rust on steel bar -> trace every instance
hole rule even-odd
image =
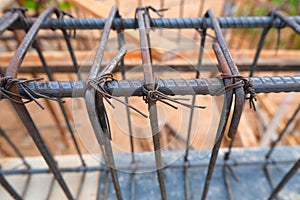
[[[231,138],[229,150],[225,155],[224,159],[225,165],[224,163],[223,169],[226,186],[230,199],[232,199],[232,191],[231,186],[226,170],[227,168],[234,176],[234,172],[230,166],[226,164],[230,154],[233,142],[235,138],[236,133],[242,113],[245,100],[244,84],[242,80],[236,80],[234,77],[239,77],[240,75],[237,67],[233,61],[232,57],[229,51],[224,38],[219,24],[212,10],[208,10],[207,14],[210,18],[219,46],[219,55],[222,51],[223,58],[226,62],[230,70],[222,74],[227,75],[233,75],[233,80],[232,85],[237,84],[235,88],[233,88],[235,97],[234,109],[228,132],[228,137]],[[248,99],[250,100],[250,107],[252,104],[252,99]],[[205,196],[203,194],[202,199],[205,199]],[[230,89],[230,86],[224,86],[227,87]],[[208,171],[213,170],[209,168]],[[207,190],[208,192],[208,185]]]
[[[98,114],[97,109],[103,107],[103,98],[96,94],[96,90],[92,87],[88,87],[85,93],[86,104],[89,115],[90,120],[94,130],[94,133],[101,148],[103,152],[106,161],[109,166],[110,171],[117,198],[120,200],[122,199],[122,196],[114,161],[112,149],[109,136],[105,134],[109,134],[108,129],[109,128],[107,122],[103,122],[99,117],[99,112]],[[113,20],[118,14],[118,10],[115,5],[111,10],[108,19],[105,24],[100,40],[100,43],[97,49],[93,64],[90,71],[88,78],[90,80],[95,79],[98,75],[104,54],[105,49],[108,39],[112,24]],[[112,70],[116,66],[118,62],[113,62]],[[102,147],[104,144],[104,149]]]
[[[9,11],[5,12],[5,13],[3,17],[3,23],[0,24],[0,34],[1,36],[3,32],[8,29],[11,24],[12,24],[18,19],[20,15],[19,16],[19,12],[15,11]]]
[[[225,56],[223,57],[225,58],[221,60],[225,60],[228,66],[230,71],[227,70],[224,74],[229,74],[237,76],[239,75],[237,68],[234,63],[231,56],[222,33],[219,23],[212,10],[210,8],[205,15],[207,17],[211,20],[212,26],[213,29],[219,46],[214,45],[217,51],[216,55],[219,54],[219,56]],[[244,92],[242,88],[239,87],[235,89],[235,107],[233,116],[231,122],[230,127],[228,132],[228,136],[232,138],[235,133],[237,127],[239,123],[240,118],[244,102]],[[223,136],[222,137],[222,138],[218,138],[218,139],[213,149],[212,155],[210,161],[206,178],[202,195],[202,200],[206,199],[206,198],[208,191],[214,168],[220,146]],[[218,141],[220,144],[217,145]],[[230,102],[232,99],[231,97]]]
[[[254,58],[253,62],[250,69],[249,75],[251,78],[254,74],[257,64],[262,48],[266,37],[269,31],[272,27],[273,22],[276,18],[276,17],[280,19],[282,22],[283,23],[291,28],[298,34],[300,34],[300,25],[286,16],[281,12],[277,10],[273,10],[267,15],[269,16],[273,19],[269,25],[270,26],[265,27],[262,32]]]
[[[26,105],[16,103],[11,100],[11,102],[18,114],[21,120],[41,153],[53,174],[55,178],[58,182],[68,199],[74,199],[61,173],[58,168],[56,163],[53,157],[49,151],[42,138],[30,115],[28,111],[25,106]],[[6,72],[6,76],[17,77],[17,73],[20,66],[30,46],[34,40],[43,22],[54,12],[55,8],[52,7],[47,9],[40,15],[36,21],[31,27],[18,47],[13,57],[10,62]],[[18,93],[18,89],[17,86],[13,86],[11,89],[12,92]],[[22,101],[22,99],[18,97],[13,97],[17,101]]]
[[[218,43],[226,61],[229,67],[230,71],[233,76],[240,76],[239,72],[237,67],[233,61],[232,57],[228,49],[219,24],[212,10],[208,10],[207,14],[210,18],[212,22],[212,24]],[[228,133],[228,138],[233,138],[236,132],[240,119],[242,113],[242,109],[244,104],[245,98],[245,93],[242,87],[243,85],[240,86],[235,88],[235,101],[234,114],[232,117],[232,119]],[[236,81],[235,79],[233,83],[237,82]]]
[[[143,12],[144,8],[137,8],[137,14],[139,31],[140,41],[140,45],[142,56],[142,62],[144,77],[144,81],[145,79],[144,85],[148,91],[153,91],[155,88],[155,80],[154,82],[152,63],[150,49],[149,33],[147,33],[150,27],[146,27],[145,23],[149,22],[149,16]],[[149,115],[151,127],[153,143],[154,147],[155,155],[155,159],[157,171],[157,175],[161,194],[161,198],[164,200],[166,199],[166,190],[164,180],[164,176],[162,166],[162,158],[161,158],[159,134],[158,119],[157,113],[156,100],[148,98],[147,97]]]
[[[160,86],[157,90],[163,94],[172,96],[175,95],[211,95],[213,96],[220,95],[219,91],[225,88],[224,87],[222,79],[218,77],[214,78],[186,79],[161,79],[155,82],[155,84]],[[49,98],[76,98],[83,97],[86,90],[86,82],[82,81],[51,81],[47,82],[41,81],[32,81],[25,84],[36,93],[40,94]],[[300,92],[300,75],[295,76],[277,76],[271,77],[267,76],[263,77],[253,77],[248,79],[253,83],[252,88],[255,90],[256,94],[263,93]],[[104,91],[108,94],[115,97],[134,96],[144,96],[143,87],[143,80],[112,80],[105,83],[103,87]],[[19,95],[26,97],[27,95],[23,88],[19,86]],[[0,100],[6,98],[0,91]],[[44,98],[38,95],[32,94],[33,97],[38,98]],[[2,90],[1,86],[0,90]]]
[[[223,80],[217,76],[216,78],[184,79],[161,79],[155,82],[155,84],[161,86],[156,90],[166,95],[174,96],[172,95],[209,95],[213,96],[220,95],[219,91],[224,90]],[[43,98],[45,97],[54,99],[57,98],[78,98],[83,97],[86,90],[86,81],[51,81],[47,82],[41,81],[30,81],[32,82],[23,83],[35,93],[30,94],[35,98]],[[263,93],[300,92],[300,75],[295,76],[277,76],[271,77],[267,76],[263,77],[253,77],[248,79],[253,83],[252,88],[255,90],[256,94]],[[111,81],[106,81],[103,87],[103,91],[113,97],[144,96],[143,87],[143,80],[113,80]],[[19,85],[18,89],[21,96],[25,97],[29,97],[21,86]],[[6,98],[2,93],[6,89],[0,84],[0,100]],[[0,77],[0,82],[2,81]]]
[[[97,92],[96,95],[96,107],[98,112],[97,113],[100,125],[104,133],[104,151],[106,152],[103,152],[105,158],[106,163],[109,165],[109,169],[111,173],[112,179],[118,199],[122,199],[121,190],[119,184],[117,173],[115,167],[114,159],[112,149],[110,142],[111,136],[110,127],[105,107],[103,101],[104,96],[102,96],[102,94]],[[111,72],[117,65],[126,53],[126,49],[125,48],[121,48],[118,53],[108,65],[101,71],[100,75],[100,79],[101,77],[111,73]],[[99,83],[99,85],[102,89],[104,83],[103,81],[103,83]],[[103,147],[101,147],[102,151],[103,151]]]
[[[213,174],[214,168],[218,154],[224,134],[225,130],[228,120],[230,112],[231,104],[232,104],[233,92],[232,90],[225,90],[224,100],[223,104],[222,111],[219,123],[215,140],[215,144],[214,144],[210,160],[203,190],[201,200],[207,199],[206,198],[211,180]],[[215,43],[213,45],[213,49],[217,58],[218,62],[218,68],[221,73],[230,73],[230,70],[224,57],[220,47],[219,44]],[[228,86],[232,84],[231,80],[227,79],[224,79],[224,87]]]
[[[219,56],[225,57],[221,60],[225,60],[229,68],[224,74],[236,76],[240,76],[240,75],[236,66],[234,63],[226,44],[226,42],[223,36],[219,23],[212,10],[210,9],[206,12],[206,17],[209,17],[211,21],[213,30],[214,30],[219,47],[215,45],[215,47],[219,55]],[[228,138],[234,139],[236,132],[240,119],[245,99],[245,93],[242,87],[243,85],[240,81],[240,86],[234,88],[235,99],[233,115],[231,121],[228,133]],[[210,183],[212,176],[220,145],[214,145],[219,147],[219,148],[214,148],[212,154],[216,154],[211,157],[206,179],[205,181],[204,188],[202,195],[202,200],[206,199]],[[234,78],[233,83],[234,85],[236,81]],[[223,139],[220,139],[220,144]],[[226,88],[231,86],[225,86]]]

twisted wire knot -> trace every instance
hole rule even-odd
[[[104,74],[96,78],[87,80],[86,83],[87,87],[95,89],[105,100],[112,108],[116,108],[115,107],[110,100],[111,99],[113,99],[127,106],[135,111],[141,115],[146,118],[148,118],[148,116],[136,108],[121,100],[115,97],[108,93],[104,87],[104,85],[108,82],[114,81],[115,80],[112,73],[106,73],[108,74]]]
[[[254,101],[257,101],[255,89],[254,91],[253,86],[253,82],[248,78],[246,78],[240,75],[239,75],[221,74],[221,78],[226,79],[224,78],[235,79],[235,81],[232,85],[226,86],[225,85],[225,90],[232,89],[236,88],[243,87],[244,90],[246,95],[246,100],[249,100],[249,103],[250,109],[254,109],[255,112],[256,110],[256,109]]]
[[[190,108],[194,108],[192,107],[204,109],[207,107],[205,106],[200,106],[187,104],[179,101],[179,100],[183,100],[187,101],[190,99],[184,98],[172,98],[163,93],[159,91],[159,84],[156,84],[155,89],[153,90],[148,90],[143,84],[142,89],[144,94],[143,97],[143,101],[144,99],[145,103],[149,103],[149,101],[159,101],[175,109],[177,109],[179,108],[171,104],[164,100],[167,100],[172,102]],[[160,80],[156,81],[159,82],[159,81]]]
[[[41,109],[45,109],[37,100],[37,98],[44,98],[60,102],[64,102],[61,99],[55,98],[50,97],[37,92],[31,89],[26,83],[31,82],[43,80],[43,78],[26,79],[24,78],[15,78],[15,79],[9,76],[5,76],[7,77],[1,77],[0,80],[0,100],[4,98],[6,98],[18,104],[26,104],[32,101],[34,101]],[[11,91],[11,88],[15,85],[16,85],[23,90],[26,95],[27,96],[21,95],[19,94]],[[15,99],[18,98],[25,99],[26,101],[19,100]]]

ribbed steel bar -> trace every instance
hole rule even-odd
[[[219,78],[202,78],[198,79],[161,79],[155,83],[159,85],[158,91],[159,91],[167,95],[195,95],[193,94],[202,95],[215,95],[224,88],[223,81]],[[86,89],[86,83],[83,81],[59,81],[41,82],[30,82],[26,84],[34,91],[50,97],[68,98],[77,97],[83,97]],[[256,93],[268,93],[291,92],[300,92],[300,76],[277,76],[271,77],[267,76],[265,77],[252,77],[248,79],[254,84],[252,88],[254,89]],[[104,89],[111,95],[118,97],[125,96],[142,96],[144,95],[142,87],[144,81],[140,80],[118,80],[108,82],[104,85]],[[19,91],[20,95],[26,96],[26,94],[20,86]],[[1,94],[0,94],[0,99],[4,98]]]
[[[249,73],[249,75],[251,78],[254,74],[257,64],[262,48],[266,37],[269,31],[272,27],[271,23],[269,26],[265,27],[264,28],[261,34],[261,36],[258,44],[256,53]],[[291,28],[298,34],[300,34],[300,25],[294,21],[289,18],[279,11],[275,10],[274,10],[269,13],[269,16],[273,18],[274,19],[278,18],[283,21],[283,23],[287,26]]]
[[[263,28],[271,26],[273,28],[281,28],[285,26],[284,22],[278,18],[274,19],[269,16],[257,17],[252,16],[248,17],[219,17],[218,20],[221,28]],[[63,28],[68,29],[103,29],[107,19],[99,18],[87,18],[75,19],[65,19],[61,20],[51,19],[46,20],[42,25],[41,29],[59,29]],[[211,28],[212,26],[211,20],[204,18],[151,18],[151,25],[155,28],[178,29]],[[113,29],[134,29],[138,28],[137,24],[135,19],[131,18],[125,19],[114,19],[112,26]],[[10,26],[9,29],[25,29],[21,22],[16,22]],[[300,16],[291,16],[287,18],[299,24],[300,24]],[[31,25],[37,20],[34,18],[30,18],[25,20],[27,24]],[[6,19],[0,18],[0,25]]]
[[[149,22],[150,18],[146,12],[142,8],[138,8],[137,11],[138,25],[139,29],[140,45],[142,56],[142,63],[145,83],[144,81],[145,88],[149,91],[155,91],[155,82],[153,72],[152,59],[150,47],[149,34],[150,23]],[[162,200],[166,200],[166,192],[164,176],[162,167],[162,163],[160,143],[160,139],[158,123],[158,117],[156,100],[147,97],[148,109],[151,127],[155,158],[157,176],[159,184],[161,196]]]
[[[124,199],[123,198],[121,192],[119,181],[115,164],[112,148],[110,140],[111,140],[111,136],[109,120],[107,116],[107,114],[105,106],[103,100],[104,99],[101,93],[97,92],[96,95],[95,101],[95,105],[100,125],[104,134],[104,141],[103,147],[104,145],[104,150],[103,154],[105,158],[106,163],[110,166],[109,167],[111,174],[112,180],[118,200]],[[116,55],[106,67],[101,71],[100,76],[103,76],[107,74],[110,74],[111,72],[117,65],[126,53],[126,48],[123,46],[118,52]],[[99,85],[101,86],[105,83],[101,83]]]

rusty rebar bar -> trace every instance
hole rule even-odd
[[[156,81],[154,85],[159,85],[158,91],[170,96],[177,95],[213,95],[211,96],[220,95],[219,91],[224,91],[224,85],[221,78],[201,78],[199,79],[161,79]],[[83,97],[86,90],[86,81],[51,81],[47,82],[41,81],[33,81],[25,84],[32,90],[42,95],[55,98],[76,98]],[[253,88],[257,94],[262,93],[298,92],[300,92],[300,75],[295,76],[253,77],[248,79],[253,83]],[[106,92],[114,97],[133,96],[143,96],[143,80],[113,80],[105,83],[103,87]],[[24,89],[18,86],[19,95],[26,96]],[[0,93],[0,100],[6,98]],[[42,97],[32,94],[36,98],[40,98]]]
[[[98,116],[102,110],[102,114],[106,115],[105,108],[103,102],[103,97],[100,93],[96,93],[96,89],[93,87],[88,87],[85,93],[86,104],[89,115],[90,120],[93,127],[94,133],[96,137],[101,149],[102,149],[105,161],[109,166],[110,171],[113,183],[117,198],[121,200],[122,196],[119,182],[117,172],[115,166],[113,154],[110,139],[109,123],[102,118],[106,116]],[[116,6],[111,9],[108,20],[109,19],[105,25],[103,32],[100,39],[100,43],[97,49],[93,64],[88,77],[89,80],[95,79],[98,75],[104,54],[105,48],[107,43],[113,20],[118,14],[118,10]],[[125,53],[121,53],[121,57],[119,56],[117,61],[113,60],[111,64],[105,69],[101,72],[100,76],[105,74],[108,69],[108,73],[116,66]]]
[[[144,85],[147,90],[152,91],[155,89],[155,83],[153,74],[152,61],[150,49],[149,32],[148,33],[150,27],[149,20],[149,16],[145,13],[143,13],[143,8],[137,8],[137,14],[139,31],[140,41],[140,45],[142,56],[142,63],[143,67],[144,79],[145,80]],[[155,154],[156,170],[162,199],[165,200],[166,198],[166,192],[164,180],[164,176],[162,168],[162,164],[159,133],[158,120],[156,102],[157,101],[153,99],[147,98],[149,115],[151,127],[153,143],[154,147]]]
[[[59,170],[53,157],[49,151],[42,138],[30,115],[24,104],[18,104],[13,101],[11,101],[15,109],[19,115],[21,120],[25,126],[28,132],[31,136],[36,145],[44,158],[53,174],[63,190],[68,199],[73,199],[73,197],[68,186],[67,185],[60,171]],[[6,76],[16,77],[19,68],[30,46],[33,42],[43,22],[55,11],[55,7],[51,7],[43,12],[39,17],[37,21],[33,24],[17,49],[13,57],[10,62],[6,72]],[[17,86],[11,88],[11,92],[18,92]],[[18,101],[22,101],[22,99],[18,97],[13,98]]]

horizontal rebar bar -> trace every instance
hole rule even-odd
[[[245,160],[237,163],[234,161],[227,161],[227,165],[235,167],[238,166],[263,165],[262,166],[266,164],[271,165],[278,165],[282,164],[284,165],[291,164],[295,163],[295,160],[289,159],[291,160],[280,160],[276,161],[272,160],[267,160],[247,161]],[[51,171],[47,168],[32,168],[30,169],[5,169],[1,170],[1,174],[4,175],[11,175],[32,174],[42,174],[51,173]],[[58,169],[63,173],[80,172],[106,171],[109,170],[107,166],[103,165],[99,165],[95,166],[90,166],[68,167],[61,167]],[[191,168],[203,167],[207,167],[207,163],[204,163],[199,160],[190,160],[189,163],[188,167]],[[183,163],[178,163],[176,162],[167,167],[170,169],[175,168],[181,168],[183,169],[185,164]],[[145,170],[149,169],[153,169],[153,165],[148,163],[144,163],[143,166],[137,167],[136,170],[142,169]],[[124,164],[124,165],[117,167],[121,171],[132,170],[129,165]],[[222,162],[217,162],[215,167],[221,167],[225,164]],[[133,173],[137,173],[135,172],[130,172]]]
[[[200,79],[169,79],[156,81],[156,84],[159,84],[159,91],[167,95],[217,95],[224,87],[222,79],[218,78],[209,78],[211,79],[202,78]],[[86,85],[84,81],[51,81],[47,82],[30,82],[26,84],[34,91],[47,96],[60,98],[83,97],[85,91]],[[254,84],[253,88],[256,93],[300,92],[300,76],[276,76],[272,77],[251,77],[250,79]],[[120,80],[108,82],[104,85],[104,89],[110,94],[114,96],[142,96],[144,95],[142,87],[144,81],[140,80]],[[20,87],[18,92],[22,95],[27,96],[25,92]]]
[[[223,17],[217,18],[221,28],[264,28],[266,27],[281,28],[285,26],[285,23],[281,19],[277,18],[273,19],[272,17],[268,16],[261,17]],[[85,18],[75,19],[64,19],[60,20],[54,19],[49,19],[45,21],[42,25],[42,29],[59,29],[63,28],[68,29],[103,29],[105,23],[107,19],[101,18]],[[151,26],[155,28],[159,28],[176,29],[180,28],[184,29],[203,28],[211,28],[212,26],[211,20],[207,18],[152,18],[151,21]],[[125,19],[114,19],[112,26],[113,29],[135,29],[139,27],[135,19],[131,18]],[[19,21],[17,21],[8,28],[11,29],[25,29],[24,25]],[[299,24],[300,24],[300,16],[291,16],[287,18]],[[24,21],[30,26],[37,20],[34,18],[29,18]],[[2,17],[0,20],[0,24],[2,24],[4,20]]]

